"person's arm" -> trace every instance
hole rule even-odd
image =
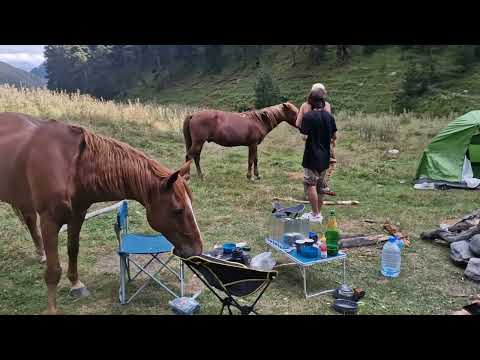
[[[331,114],[331,107],[330,103],[326,102],[325,101],[325,106],[324,110],[329,113]]]
[[[331,158],[330,162],[336,162],[336,151],[337,133],[337,129],[335,120],[333,116],[331,117],[332,121],[332,126],[333,134],[331,138],[330,148]]]
[[[336,131],[331,138],[330,151],[330,162],[332,163],[336,162],[336,146],[337,136]]]
[[[308,105],[309,104],[305,103],[303,104],[302,104],[299,110],[299,112],[297,116],[296,125],[298,129],[301,129],[302,127],[303,117],[306,111],[307,113],[308,111],[307,109]]]

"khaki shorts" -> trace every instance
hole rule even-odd
[[[316,170],[312,170],[310,169],[304,168],[304,184],[308,186],[315,186],[319,189],[323,189],[327,188],[327,185],[325,181],[326,174],[327,170],[324,170],[324,171],[320,173]]]

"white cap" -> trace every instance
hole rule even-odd
[[[326,94],[326,89],[324,85],[320,83],[317,83],[313,85],[311,91],[320,90],[324,91]]]

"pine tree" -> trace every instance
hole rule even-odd
[[[254,90],[255,90],[255,104],[256,108],[262,108],[270,106],[277,104],[281,102],[281,98],[280,91],[278,85],[274,81],[269,71],[264,68],[260,68],[258,73]]]

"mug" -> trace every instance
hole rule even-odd
[[[301,249],[305,244],[305,240],[301,239],[302,240],[296,240],[295,243],[297,254],[300,254],[301,250]]]

